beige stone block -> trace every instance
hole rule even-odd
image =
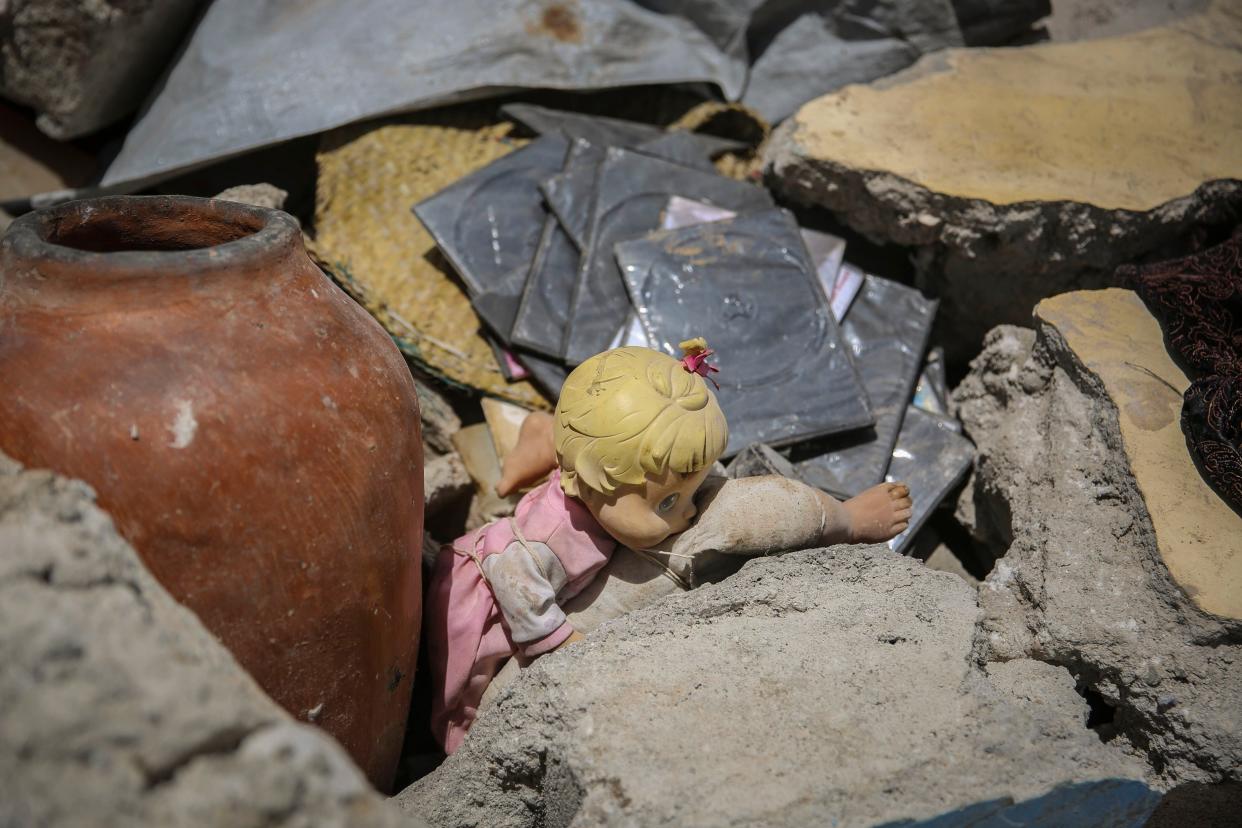
[[[1208,486],[1192,461],[1180,424],[1181,402],[1188,380],[1167,352],[1159,325],[1133,291],[1109,289],[1069,293],[1043,301],[1036,308],[1037,319],[1055,328],[1085,367],[1097,376],[1116,407],[1126,455],[1149,512],[1161,556],[1173,579],[1201,609],[1219,616],[1242,619],[1242,519]]]
[[[798,114],[796,139],[808,155],[830,157],[857,169],[884,170],[935,192],[1003,205],[1031,201],[1074,201],[1108,208],[1144,211],[1189,194],[1205,181],[1242,177],[1242,83],[1242,20],[1220,4],[1213,10],[1138,33],[1086,43],[1051,44],[1021,49],[953,49],[929,56],[904,73],[867,86],[851,86],[807,104]]]

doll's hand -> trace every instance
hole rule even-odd
[[[557,466],[553,435],[554,416],[545,412],[531,412],[522,423],[516,445],[503,462],[501,477],[495,488],[498,495],[504,497],[539,479]]]

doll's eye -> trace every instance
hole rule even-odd
[[[679,500],[679,493],[674,493],[664,498],[658,505],[658,511],[661,513],[666,513],[672,510]]]

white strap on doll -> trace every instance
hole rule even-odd
[[[543,563],[540,557],[531,547],[518,525],[515,519],[511,517],[508,520],[510,527],[518,543],[532,559],[543,578],[550,583],[552,580]]]
[[[511,517],[508,522],[518,544],[524,549],[534,562],[542,577],[550,582],[550,577],[541,559],[533,550],[515,520]],[[475,563],[484,582],[490,583],[483,565],[478,549],[485,539],[485,533],[479,531],[471,548],[464,553]]]
[[[693,588],[693,584],[671,569],[654,551],[636,548],[631,549],[641,557],[660,567],[663,573],[688,592]],[[671,552],[661,552],[660,554],[692,560],[695,556]]]
[[[483,567],[481,558],[478,552],[478,548],[484,539],[484,533],[479,531],[471,548],[464,552],[475,564],[483,581],[491,587]],[[454,551],[459,551],[454,547]]]

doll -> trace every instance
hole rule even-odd
[[[704,361],[710,353],[700,339],[682,344],[688,355],[680,361],[652,349],[625,346],[598,354],[577,367],[566,380],[554,415],[531,414],[523,425],[518,446],[507,460],[499,489],[503,495],[552,468],[550,478],[521,498],[513,517],[485,525],[441,549],[428,589],[426,625],[433,687],[432,732],[450,754],[457,749],[473,721],[488,683],[511,656],[524,662],[580,639],[561,607],[591,583],[619,544],[637,550],[650,549],[689,527],[696,514],[695,494],[726,447],[729,432],[722,410],[704,379],[713,368]],[[809,502],[819,504],[823,544],[885,541],[905,529],[912,509],[906,486],[885,482],[843,503],[815,489]]]

